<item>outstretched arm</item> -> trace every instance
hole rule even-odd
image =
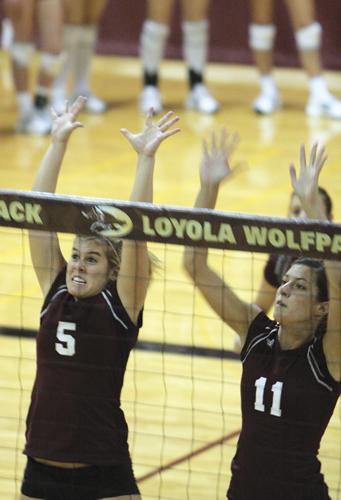
[[[136,173],[129,201],[146,202],[153,203],[153,177],[155,161],[155,155],[161,143],[169,137],[179,132],[180,128],[171,128],[178,121],[178,117],[173,117],[173,113],[169,112],[162,117],[155,125],[153,122],[153,114],[151,109],[147,116],[144,130],[140,133],[134,134],[125,129],[121,129],[121,133],[125,136],[138,155]],[[136,323],[140,312],[144,303],[149,282],[150,272],[150,264],[146,242],[142,242],[123,240],[120,270],[117,279],[117,289],[122,302],[133,322]]]
[[[302,144],[300,148],[300,166],[299,175],[297,176],[295,167],[292,163],[289,168],[292,186],[294,191],[300,199],[304,210],[308,218],[312,219],[327,220],[326,211],[318,191],[318,182],[320,173],[327,158],[326,152],[324,147],[319,147],[316,142],[311,149],[310,155],[307,162],[305,148]]]
[[[263,275],[254,303],[256,304],[266,313],[268,313],[272,306],[274,302],[276,294],[276,288],[271,285]]]
[[[82,125],[76,118],[83,107],[86,100],[84,97],[78,97],[76,101],[70,106],[66,103],[64,111],[59,115],[53,110],[51,111],[53,120],[52,129],[52,141],[41,163],[32,188],[33,191],[55,193],[58,177],[69,139],[74,130]],[[30,250],[33,265],[41,288],[45,296],[58,273],[65,263],[60,248],[57,235],[54,233],[50,233],[38,231],[29,231]]]
[[[307,162],[304,148],[302,147],[300,151],[300,162],[302,166],[302,169],[298,178],[297,179],[295,168],[292,164],[290,167],[290,172],[292,177],[292,181],[295,185],[297,190],[306,192],[309,184],[309,178],[318,172],[309,169],[310,162],[316,162],[320,169],[325,159],[325,153],[323,147],[317,151],[317,144],[312,149],[312,153],[307,166]],[[272,307],[275,299],[277,288],[269,282],[266,276],[266,269],[271,270],[275,265],[271,256],[268,260],[265,266],[263,276],[255,301],[258,306],[266,312]],[[314,208],[314,213],[309,214],[311,218],[321,219],[325,218],[325,209],[323,203],[321,205],[321,198],[318,194],[316,199],[312,199],[312,204]],[[312,192],[306,194],[311,198],[316,197],[316,193]],[[307,206],[306,210],[310,210]]]
[[[324,263],[327,275],[329,296],[329,308],[326,333],[323,338],[323,346],[329,371],[335,380],[341,381],[341,262],[325,260]],[[319,148],[317,144],[313,145],[309,158],[307,162],[304,145],[300,148],[300,169],[298,177],[294,165],[290,165],[290,172],[293,189],[299,197],[303,207],[308,217],[316,219],[327,220],[326,214],[319,197],[318,192],[318,179],[323,166],[327,158],[324,147]]]
[[[184,255],[184,267],[209,304],[218,315],[240,335],[242,346],[245,340],[249,325],[260,310],[257,306],[246,303],[239,298],[221,277],[216,274],[208,265],[208,253],[207,249],[191,247],[186,247]],[[216,201],[220,184],[225,179],[231,177],[233,172],[229,163],[230,157],[238,142],[238,138],[236,134],[230,136],[223,129],[219,143],[216,134],[212,134],[211,144],[204,143],[203,157],[200,168],[200,176],[201,186],[194,205],[197,208],[214,208]]]

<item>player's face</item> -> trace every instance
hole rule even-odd
[[[81,239],[77,237],[74,241],[71,255],[67,267],[66,283],[69,293],[76,298],[80,298],[91,297],[101,292],[106,285],[111,276],[111,273],[105,247],[94,240]]]
[[[298,196],[294,193],[291,198],[288,216],[292,218],[306,218],[306,214],[304,211],[301,203]]]
[[[299,264],[294,264],[283,277],[282,283],[277,290],[274,311],[274,317],[281,325],[286,326],[291,324],[297,326],[302,325],[302,331],[305,330],[304,326],[311,324],[316,316],[318,303],[317,298],[318,292],[314,270],[307,266]]]
[[[299,198],[295,193],[291,197],[289,208],[288,216],[291,218],[307,218],[306,214],[303,208]],[[324,210],[326,211],[326,206],[325,201],[322,195],[319,192],[319,196],[321,204]]]

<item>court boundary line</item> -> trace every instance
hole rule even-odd
[[[233,431],[228,434],[217,439],[209,442],[205,445],[202,446],[191,452],[181,456],[163,465],[136,479],[138,484],[145,481],[179,464],[189,460],[213,448],[226,442],[240,434],[240,429]]]

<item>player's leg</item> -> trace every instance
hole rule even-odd
[[[76,62],[77,48],[80,28],[79,27],[79,21],[75,22],[75,18],[77,20],[82,19],[83,13],[83,6],[84,0],[62,0],[63,4],[63,11],[62,41],[61,40],[63,55],[62,62],[53,85],[52,96],[53,107],[58,111],[62,110],[68,95],[68,87],[72,72]]]
[[[131,464],[125,464],[123,465],[99,467],[100,479],[97,488],[98,500],[141,500],[141,496],[139,491]]]
[[[50,102],[52,85],[59,68],[61,47],[62,9],[62,0],[36,0],[36,16],[40,41],[41,50],[40,57],[40,63],[38,68],[34,102],[34,114],[29,127],[29,132],[37,134],[46,134],[50,132],[51,127]]]
[[[1,46],[3,50],[8,50],[12,44],[14,39],[14,31],[12,21],[13,18],[19,14],[18,8],[19,4],[18,0],[4,0],[3,4],[4,10],[4,14],[5,16],[2,21],[1,32]]]
[[[280,107],[281,103],[279,95],[275,81],[272,75],[273,61],[273,51],[276,32],[276,28],[273,21],[273,0],[250,0],[251,20],[249,27],[249,45],[252,51],[255,64],[259,73],[260,79],[260,93],[254,101],[253,106],[254,111],[261,114],[270,114]]]
[[[307,74],[309,83],[309,97],[306,109],[307,114],[314,116],[319,116],[324,115],[332,118],[341,119],[341,102],[331,95],[328,89],[326,81],[322,73],[321,51],[322,26],[316,21],[314,0],[286,0],[286,2],[290,15],[295,33],[296,44],[302,65]]]
[[[106,103],[93,94],[90,90],[89,85],[89,75],[93,56],[97,39],[97,27],[101,16],[107,3],[107,0],[64,0],[63,50],[64,54],[62,67],[55,81],[53,93],[54,108],[61,109],[68,94],[68,86],[72,80],[71,100],[76,95],[86,95],[88,98],[85,109],[91,112],[98,113],[104,112],[107,108]]]
[[[187,108],[196,110],[205,113],[211,113],[216,112],[219,108],[219,104],[215,98],[210,94],[204,83],[204,74],[207,61],[207,56],[209,40],[209,27],[208,14],[209,0],[182,0],[182,12],[183,20],[182,24],[183,38],[183,52],[185,61],[188,69],[189,93],[186,103]]]
[[[98,25],[105,8],[107,4],[107,0],[84,0],[84,6],[82,23],[79,25],[78,40],[74,70],[74,78],[73,97],[80,95],[84,95],[88,97],[85,110],[95,113],[104,113],[107,109],[107,104],[101,99],[92,93],[89,81],[91,65],[95,51],[98,35]]]
[[[10,53],[12,74],[16,95],[17,110],[18,114],[16,128],[17,132],[25,132],[27,125],[31,118],[33,106],[29,87],[29,83],[30,66],[34,52],[33,37],[33,24],[34,6],[35,0],[19,0],[16,2],[6,1],[4,5],[6,10],[6,14],[10,20],[12,24],[14,32],[14,37],[9,49]]]
[[[147,9],[146,18],[142,26],[140,38],[140,56],[142,64],[143,78],[143,89],[139,99],[139,106],[142,113],[146,113],[150,108],[154,109],[155,113],[160,113],[162,110],[162,102],[160,93],[158,87],[160,65],[164,55],[166,43],[169,33],[169,24],[174,2],[174,0],[147,0]]]

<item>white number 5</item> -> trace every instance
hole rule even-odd
[[[71,335],[64,331],[76,331],[76,325],[75,323],[59,321],[57,329],[57,335],[56,333],[57,338],[60,342],[55,342],[55,348],[57,353],[64,356],[73,356],[75,353],[75,338]]]

